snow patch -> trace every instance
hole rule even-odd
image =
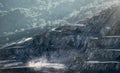
[[[36,70],[41,70],[43,68],[51,68],[59,70],[60,69],[65,69],[65,65],[60,63],[51,63],[46,59],[40,58],[42,59],[35,60],[28,62],[28,67],[33,68]]]
[[[33,39],[32,37],[28,37],[30,38],[25,38],[22,40],[17,43],[20,44]]]
[[[85,63],[97,64],[101,64],[100,63],[102,64],[105,63],[120,63],[120,62],[116,61],[86,61]]]

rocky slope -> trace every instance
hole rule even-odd
[[[11,70],[11,73],[16,73],[19,69],[19,73],[40,73],[38,72],[45,73],[93,73],[91,72],[100,73],[100,72],[107,73],[118,73],[120,68],[120,51],[119,47],[120,43],[120,39],[119,24],[120,26],[119,19],[120,19],[119,14],[120,7],[118,6],[119,7],[114,7],[106,10],[102,12],[98,15],[86,20],[82,21],[80,21],[76,24],[71,25],[67,25],[56,28],[54,28],[42,34],[19,41],[11,45],[6,46],[1,48],[0,51],[0,65],[1,69],[0,72],[5,73],[9,73]],[[58,64],[60,64],[64,65],[63,69],[59,69],[56,67],[53,67],[54,65],[48,67],[43,65],[42,66],[44,66],[41,70],[41,66],[37,65],[37,66],[38,67],[29,65],[27,64],[32,61],[34,61],[34,66],[35,64],[35,63],[39,64],[39,62],[45,63],[49,62],[50,63],[57,63],[58,68],[62,66]],[[36,70],[32,70],[36,68],[38,69]],[[46,61],[44,62],[44,58],[47,62]]]

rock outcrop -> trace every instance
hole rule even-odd
[[[19,67],[22,67],[26,65],[26,63],[30,61],[31,59],[45,57],[49,62],[54,63],[61,63],[65,65],[66,67],[65,69],[61,71],[52,69],[53,70],[49,69],[46,72],[42,71],[40,72],[47,73],[72,73],[81,73],[81,72],[85,73],[89,73],[89,69],[91,73],[93,72],[97,73],[101,72],[110,73],[118,72],[120,68],[120,48],[120,36],[119,25],[120,25],[119,21],[120,21],[119,13],[120,8],[118,7],[113,7],[113,8],[105,10],[98,15],[84,21],[81,21],[76,24],[78,25],[72,24],[74,25],[67,25],[56,28],[54,28],[46,32],[36,36],[31,39],[27,40],[28,41],[23,40],[22,39],[23,43],[20,43],[20,41],[6,47],[0,49],[0,60],[16,60],[16,62],[22,62],[22,64],[16,66],[16,65],[5,67],[6,64],[1,64],[1,69],[3,65],[4,68],[1,72],[3,73],[7,73],[7,71],[10,68],[16,67],[17,69],[10,69],[13,73],[17,71],[18,68],[19,71]],[[29,68],[27,65],[26,67],[22,69],[25,72],[34,73],[34,71],[29,70]],[[86,26],[77,26],[80,25],[83,24]],[[7,68],[6,72],[3,72],[6,70],[3,70]]]

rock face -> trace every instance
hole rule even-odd
[[[0,64],[0,68],[1,68],[0,72],[5,73],[9,73],[10,70],[12,73],[16,73],[19,70],[17,73],[40,73],[38,72],[45,73],[93,73],[93,72],[97,73],[101,72],[106,73],[118,73],[120,68],[120,51],[119,47],[120,43],[120,31],[119,24],[120,26],[119,19],[120,19],[119,15],[120,11],[120,7],[113,7],[113,8],[105,10],[98,15],[84,21],[81,21],[76,24],[78,25],[72,24],[74,25],[67,25],[56,28],[54,28],[46,32],[31,38],[27,38],[7,46],[0,49],[0,60],[1,60]],[[65,68],[63,69],[58,70],[53,68],[49,68],[47,69],[46,67],[41,70],[42,69],[35,71],[36,70],[31,70],[27,63],[33,59],[37,59],[36,58],[40,59],[43,58],[47,59],[48,62],[53,63],[60,63],[65,65]],[[83,24],[86,26],[81,26],[79,25]],[[17,65],[12,63],[14,63],[17,62]],[[42,60],[38,60],[39,63]],[[21,63],[19,65],[19,62],[23,62]]]

